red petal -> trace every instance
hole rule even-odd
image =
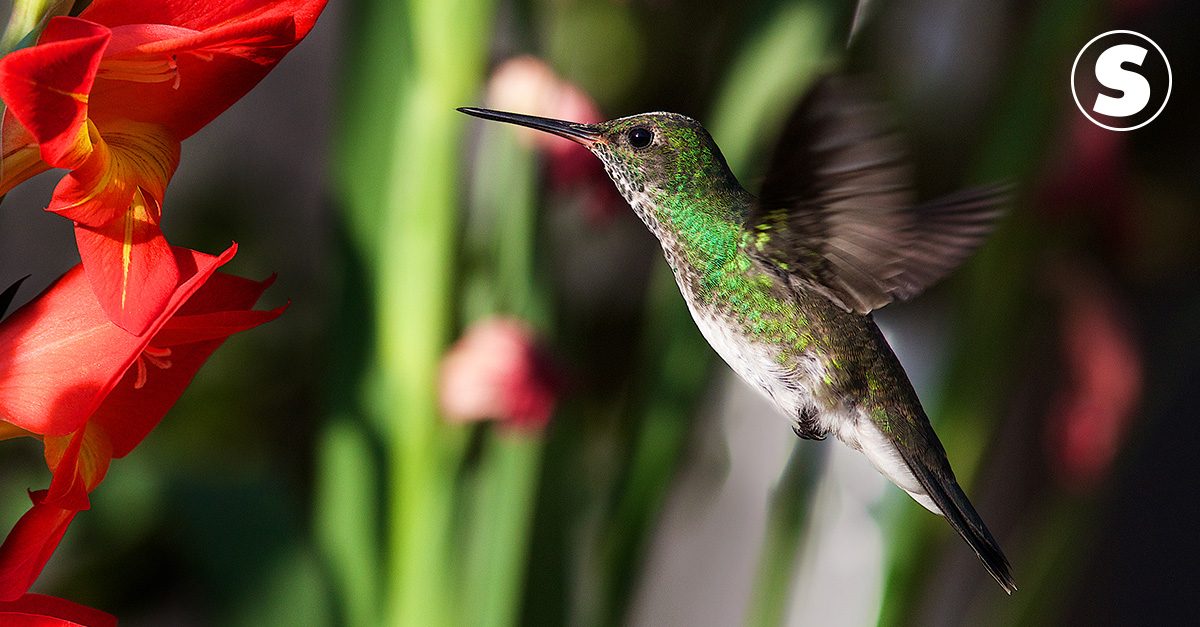
[[[161,124],[173,130],[179,139],[187,138],[246,94],[308,33],[324,6],[325,0],[194,2],[155,2],[117,0],[110,2],[94,2],[81,16],[121,30],[121,50],[105,61],[93,92],[93,114],[98,117],[102,113]],[[105,80],[106,63],[120,63],[123,69],[142,63],[148,68],[160,67],[166,59],[175,65],[174,81]],[[178,30],[145,26],[152,24],[191,29],[196,33],[182,36]]]
[[[13,601],[0,602],[0,622],[7,627],[116,627],[118,623],[116,618],[110,614],[59,598],[37,594],[26,594]]]
[[[306,35],[326,4],[326,0],[215,0],[208,2],[196,2],[192,0],[158,0],[152,3],[141,0],[95,0],[79,16],[110,27],[132,24],[163,24],[199,30],[211,29],[226,24],[264,16],[290,16],[296,21],[298,38]]]
[[[285,308],[281,307],[270,311],[232,311],[185,317],[183,327],[172,332],[179,338],[188,333],[194,336],[190,342],[170,345],[170,354],[163,359],[170,361],[170,367],[163,369],[149,364],[146,368],[144,384],[139,388],[134,387],[138,375],[132,368],[96,412],[89,423],[101,427],[107,435],[112,448],[112,457],[119,458],[125,456],[142,441],[176,402],[201,366],[229,335],[248,329],[278,317]]]
[[[136,335],[141,335],[160,317],[179,280],[179,272],[173,253],[157,223],[158,214],[138,189],[131,206],[121,217],[98,229],[76,224],[76,237],[83,265],[101,307],[114,323]]]
[[[234,310],[247,310],[255,305],[263,292],[274,283],[276,277],[272,276],[262,281],[256,281],[233,275],[218,272],[213,274],[209,281],[197,291],[196,295],[177,310],[177,317],[188,316]]]
[[[68,526],[77,512],[41,503],[48,491],[43,490],[29,494],[34,505],[16,524],[0,547],[0,600],[10,601],[21,597],[38,577],[61,540]]]
[[[112,324],[99,307],[81,267],[76,266],[38,297],[15,312],[0,325],[0,412],[6,421],[37,434],[59,436],[73,432],[81,426],[116,380],[143,349],[149,338],[138,338]]]
[[[107,434],[90,422],[70,436],[44,437],[46,461],[54,476],[44,503],[65,509],[84,510],[90,507],[88,495],[103,480],[112,459],[111,445]]]
[[[86,126],[89,97],[100,61],[111,36],[109,29],[87,21],[68,17],[56,17],[49,22],[38,45],[14,52],[0,59],[0,96],[13,114],[33,135],[41,145],[41,157],[53,167],[72,168],[82,163],[91,151]]]
[[[170,317],[205,283],[216,269],[232,258],[236,251],[236,244],[217,257],[182,248],[174,248],[173,252],[183,280],[172,294],[161,315],[141,337],[133,335],[112,323],[100,308],[81,266],[74,267],[41,295],[15,312],[0,324],[0,412],[4,420],[16,426],[41,435],[60,436],[74,432],[82,426]]]
[[[199,342],[216,339],[222,339],[236,333],[250,329],[275,319],[285,311],[286,305],[267,311],[230,311],[190,316],[178,316],[172,319],[156,337],[153,344],[157,347],[173,347],[181,344]]]

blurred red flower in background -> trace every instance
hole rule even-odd
[[[1051,460],[1061,483],[1078,492],[1088,492],[1098,485],[1106,475],[1127,437],[1141,399],[1143,384],[1143,356],[1128,320],[1128,313],[1111,289],[1097,274],[1078,263],[1060,261],[1049,270],[1049,287],[1061,303],[1060,324],[1065,367],[1064,380],[1052,400],[1047,426]]]
[[[182,248],[171,249],[182,279],[169,296],[167,306],[139,337],[115,325],[97,303],[81,266],[75,266],[44,292],[0,324],[0,439],[26,435],[43,440],[46,462],[53,474],[49,489],[30,493],[34,506],[21,518],[0,548],[0,600],[13,600],[25,593],[44,567],[76,513],[89,507],[88,494],[103,480],[112,459],[125,456],[154,428],[180,396],[202,364],[229,335],[277,318],[285,307],[263,312],[250,309],[271,281],[255,282],[214,271],[234,256],[236,245],[216,257]]]
[[[552,416],[564,380],[548,353],[524,324],[513,319],[489,318],[471,325],[444,357],[441,368],[440,396],[442,408],[448,421],[461,423],[498,419],[504,425],[525,429],[541,429]]]
[[[165,308],[181,273],[159,226],[164,191],[179,161],[180,143],[245,95],[310,31],[326,0],[240,0],[214,3],[179,0],[96,0],[76,18],[60,17],[50,20],[37,45],[0,58],[0,96],[8,106],[3,125],[3,166],[0,170],[0,195],[32,176],[55,167],[70,170],[58,185],[47,209],[74,220],[83,267],[104,311],[117,324],[135,334],[144,333]]]

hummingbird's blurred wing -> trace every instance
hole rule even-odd
[[[893,300],[911,298],[953,270],[983,241],[1000,212],[998,205],[1004,199],[1002,188],[973,188],[913,207],[912,170],[898,136],[892,131],[883,107],[869,97],[864,84],[842,75],[821,78],[792,114],[776,147],[757,202],[750,207],[744,227],[750,234],[746,251],[775,275],[816,289],[849,310],[866,313]]]

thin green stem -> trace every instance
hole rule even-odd
[[[816,444],[800,443],[794,449],[783,475],[774,490],[768,516],[766,532],[760,552],[759,562],[745,623],[749,627],[778,627],[783,624],[800,546],[811,511],[810,506],[820,475],[822,457]]]
[[[520,614],[526,560],[544,441],[538,433],[501,433],[487,439],[474,492],[472,524],[468,531],[465,586],[469,592],[466,602],[466,624],[482,627],[504,627],[515,625]]]
[[[451,535],[456,477],[466,439],[465,429],[446,425],[439,414],[436,397],[438,364],[451,335],[459,195],[458,171],[463,117],[454,108],[470,101],[482,74],[491,10],[488,0],[413,0],[409,5],[413,68],[412,81],[395,110],[393,161],[382,200],[382,214],[375,253],[380,384],[384,404],[384,439],[388,481],[392,490],[387,509],[388,569],[388,624],[433,627],[457,624],[458,601],[450,581],[454,567]]]

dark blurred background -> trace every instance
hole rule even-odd
[[[910,140],[923,197],[997,179],[1014,183],[1013,204],[994,237],[968,266],[914,302],[893,304],[876,315],[918,389],[966,489],[1008,553],[1021,591],[1006,598],[959,540],[838,442],[797,444],[788,427],[700,344],[686,320],[654,312],[680,308],[655,240],[592,170],[556,172],[546,150],[480,136],[487,131],[462,119],[444,139],[456,151],[458,206],[408,206],[412,212],[460,212],[452,296],[459,304],[447,324],[452,341],[473,319],[474,238],[494,237],[474,200],[498,145],[533,155],[536,204],[535,307],[523,309],[572,380],[540,439],[527,552],[517,572],[515,623],[727,625],[748,622],[763,580],[760,555],[780,474],[812,456],[794,534],[783,623],[797,625],[1190,625],[1200,608],[1200,535],[1194,532],[1200,477],[1192,451],[1200,441],[1200,175],[1198,4],[1184,0],[871,1],[864,26],[846,48],[854,5],[830,1],[541,0],[500,2],[492,8],[483,74],[461,106],[490,106],[484,80],[512,56],[531,55],[585,96],[605,119],[654,109],[681,112],[705,123],[745,185],[753,190],[778,127],[813,75],[841,69],[873,76],[893,103]],[[34,588],[117,614],[125,625],[305,625],[400,624],[387,613],[354,615],[337,557],[318,537],[325,430],[350,407],[371,406],[372,307],[379,306],[370,246],[363,246],[348,169],[372,146],[359,140],[368,86],[413,80],[412,41],[396,40],[395,66],[380,38],[422,2],[332,0],[313,32],[249,95],[183,145],[183,156],[164,203],[163,227],[170,242],[212,253],[237,240],[239,254],[223,271],[258,279],[278,273],[263,306],[292,303],[280,320],[231,339],[204,367],[183,398],[142,446],[115,464]],[[1173,70],[1174,88],[1163,114],[1142,129],[1120,134],[1091,125],[1071,101],[1070,70],[1075,54],[1091,37],[1119,27],[1146,34],[1164,50]],[[78,259],[69,222],[42,211],[60,174],[52,171],[18,187],[0,204],[0,286],[31,274],[16,302],[25,302]],[[28,506],[24,494],[49,482],[38,442],[10,441],[0,459],[0,521],[10,526]],[[627,483],[640,448],[664,441],[656,489]],[[649,429],[655,400],[670,393],[671,411],[687,408],[660,440]],[[462,477],[486,427],[467,427]],[[637,520],[625,535],[602,532],[623,515]],[[593,593],[594,581],[608,581],[617,592]],[[387,442],[367,448],[386,460]],[[676,384],[663,373],[691,371]]]

